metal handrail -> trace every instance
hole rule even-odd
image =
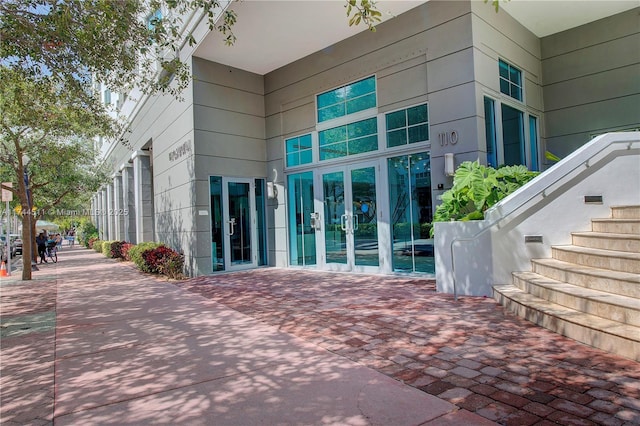
[[[587,159],[581,162],[569,170],[562,174],[559,178],[554,180],[521,203],[506,215],[509,216],[522,207],[540,195],[546,196],[545,191],[584,165],[587,169],[601,160],[599,160],[594,163],[590,163],[591,160],[602,152],[616,144],[627,144],[627,150],[631,149],[633,144],[640,142],[640,140],[631,141],[625,140],[616,140],[608,143],[595,152]],[[492,221],[489,225],[469,237],[453,239],[450,244],[451,266],[454,295],[454,300],[458,301],[457,290],[457,285],[455,266],[454,247],[456,243],[467,242],[476,240],[479,236],[495,226],[498,223],[503,220],[506,216],[502,216]],[[497,204],[491,207],[488,211],[497,208],[502,204],[504,204],[515,194],[521,191],[525,191],[536,179],[534,179]],[[564,163],[571,161],[573,157],[579,155],[578,150],[574,154],[562,160],[546,172],[558,168]],[[596,138],[587,146],[595,145],[600,138]],[[544,174],[539,175],[544,177]]]

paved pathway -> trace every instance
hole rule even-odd
[[[270,268],[239,273],[195,278],[178,285],[332,351],[491,420],[508,425],[640,425],[640,364],[570,340],[508,313],[491,299],[464,297],[457,302],[449,295],[436,294],[433,281],[390,277],[283,270]]]
[[[130,265],[107,259],[92,251],[76,248],[60,252],[58,264],[43,265],[30,282],[3,278],[0,282],[0,311],[2,347],[0,355],[0,424],[5,425],[23,424],[88,425],[98,424],[271,425],[406,425],[493,424],[483,417],[324,348],[312,342],[169,282],[139,273]],[[233,283],[236,275],[226,275]]]

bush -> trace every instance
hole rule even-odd
[[[96,239],[93,243],[92,247],[96,252],[101,253],[102,251],[102,247],[103,241],[98,239]]]
[[[91,237],[87,242],[86,248],[93,249],[94,243],[99,240],[98,239],[97,237]]]
[[[82,220],[76,228],[76,235],[79,243],[83,245],[88,248],[93,248],[90,244],[90,239],[98,239],[99,235],[98,230],[93,223],[88,220]]]
[[[146,250],[141,254],[146,264],[147,272],[154,273],[160,273],[160,268],[163,263],[171,254],[174,251],[168,247],[162,245],[156,248]]]
[[[142,242],[144,243],[137,244],[129,248],[128,255],[130,258],[139,269],[144,272],[150,272],[147,268],[146,264],[142,256],[143,252],[147,250],[156,248],[164,245],[163,244],[154,242]]]
[[[164,275],[171,279],[180,279],[184,278],[183,269],[184,271],[184,255],[181,254],[173,250],[164,258],[162,262],[159,266],[159,272]]]
[[[102,253],[105,257],[110,258],[111,256],[111,243],[112,245],[113,241],[103,241],[101,249],[102,249]]]
[[[124,258],[122,251],[122,247],[128,242],[124,241],[113,241],[110,245],[110,257],[114,259],[124,259]]]
[[[136,245],[127,242],[122,245],[121,250],[122,258],[126,261],[131,261],[131,258],[129,252],[130,249]]]

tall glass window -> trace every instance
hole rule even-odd
[[[538,130],[537,117],[533,116],[529,116],[529,127],[530,149],[530,156],[531,156],[529,169],[533,171],[539,171],[539,166],[538,139]]]
[[[526,164],[525,158],[524,127],[524,113],[503,103],[501,104],[503,148],[503,165],[521,165]]]
[[[433,241],[429,235],[432,218],[432,207],[430,169],[430,156],[428,152],[401,156],[388,159],[389,191],[391,228],[393,249],[393,270],[397,272],[414,272],[435,273]]]
[[[492,98],[485,97],[484,100],[485,124],[486,149],[487,151],[487,164],[495,168],[498,166],[497,153],[496,147],[497,143],[496,125],[495,108],[495,102]]]
[[[311,215],[314,211],[314,201],[313,172],[308,172],[293,174],[288,176],[289,240],[289,245],[290,265],[299,266],[316,265],[316,243],[315,228],[312,227],[311,219]]]
[[[211,176],[210,181],[211,222],[212,242],[212,250],[213,272],[225,270],[224,260],[223,239],[222,192],[222,177],[218,176]]]
[[[258,266],[267,265],[267,244],[266,235],[267,231],[265,214],[266,210],[266,200],[265,179],[255,179],[255,194],[256,214],[258,245],[257,247],[258,251]]]
[[[377,127],[377,118],[372,118],[329,129],[319,132],[319,145],[320,161],[378,150]]]
[[[522,72],[517,68],[500,59],[499,62],[500,92],[520,101],[523,99],[522,92]]]
[[[291,167],[299,165],[311,163],[312,161],[312,143],[311,134],[299,136],[285,140],[286,158],[286,163],[287,167]]]
[[[392,147],[427,141],[429,140],[428,116],[427,104],[425,104],[386,114],[387,146]]]
[[[376,86],[375,75],[363,80],[326,92],[317,96],[317,115],[318,123],[341,117],[367,109],[376,107]]]

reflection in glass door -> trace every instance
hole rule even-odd
[[[388,159],[389,191],[393,253],[392,263],[394,272],[415,272],[434,273],[434,249],[433,240],[430,236],[430,230],[432,219],[432,208],[430,166],[430,156],[428,152],[400,156]]]
[[[289,243],[290,265],[301,266],[316,265],[316,216],[314,210],[314,196],[313,173],[312,171],[288,175]]]
[[[227,228],[227,243],[229,260],[228,264],[230,267],[237,266],[255,266],[256,263],[253,254],[253,218],[252,214],[253,210],[252,194],[250,182],[227,181],[227,212],[228,216],[226,220]]]
[[[260,178],[230,178],[219,176],[210,176],[211,242],[212,272],[226,271],[251,268],[266,264],[267,258],[265,215],[265,180]]]
[[[351,166],[328,172],[322,174],[322,199],[324,203],[323,221],[324,235],[324,266],[332,270],[353,271],[377,271],[379,264],[379,253],[378,244],[376,167]]]

